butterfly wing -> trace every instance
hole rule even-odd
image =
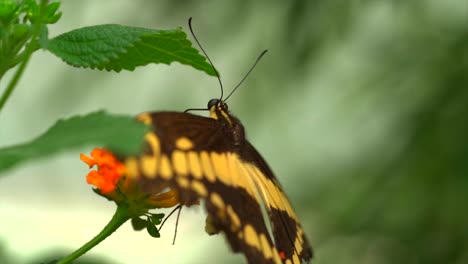
[[[140,157],[128,157],[125,163],[127,168],[132,167],[129,177],[137,178],[142,187],[151,193],[157,193],[167,186],[178,190],[181,201],[185,204],[191,205],[200,199],[205,200],[205,205],[208,213],[207,224],[208,232],[215,232],[223,231],[234,252],[242,252],[246,257],[249,263],[282,263],[279,253],[271,239],[262,214],[256,183],[246,169],[246,162],[241,157],[239,151],[232,148],[232,144],[226,136],[223,126],[216,120],[186,113],[173,112],[144,113],[137,118],[143,122],[153,126],[153,131],[146,135],[147,148]]]
[[[294,263],[301,263],[301,260],[309,261],[312,257],[312,249],[305,235],[304,231],[292,206],[269,166],[255,148],[247,141],[243,148],[241,156],[245,159],[244,166],[247,172],[254,181],[259,191],[268,212],[273,235],[276,247],[285,263],[288,263],[288,260]]]

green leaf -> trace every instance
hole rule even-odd
[[[109,24],[80,28],[63,34],[51,39],[46,47],[44,47],[69,64],[78,67],[103,69],[120,72],[123,69],[132,71],[138,66],[146,65],[150,63],[162,63],[169,64],[175,61],[183,64],[190,65],[195,68],[204,71],[209,75],[216,76],[213,69],[192,45],[183,31],[179,29],[173,30],[158,30]]]
[[[139,217],[135,217],[131,219],[131,223],[132,227],[135,231],[138,231],[142,230],[147,227],[148,223],[149,225],[148,221],[143,219]]]
[[[55,12],[57,11],[60,6],[60,2],[53,2],[47,5],[46,16],[49,17],[56,15]]]
[[[60,6],[60,2],[53,2],[49,4],[46,9],[46,14],[44,19],[46,23],[51,24],[53,24],[57,22],[61,17],[62,13],[60,12],[56,13],[56,12]]]
[[[43,134],[37,138],[27,143],[4,148],[0,148],[0,172],[17,165],[22,162],[33,159],[42,158],[55,153],[73,148],[89,145],[100,147],[105,147],[109,149],[119,156],[133,155],[138,154],[141,150],[141,146],[144,134],[148,131],[149,127],[137,121],[132,117],[108,114],[103,111],[97,111],[84,116],[77,116],[64,120],[60,120]]]
[[[149,218],[154,225],[159,225],[162,221],[163,217],[164,219],[165,214],[164,213],[154,214],[156,213],[151,213],[149,217]]]
[[[155,226],[155,225],[150,222],[149,220],[147,223],[147,231],[151,236],[155,238],[159,238],[160,236],[160,234],[158,230]]]

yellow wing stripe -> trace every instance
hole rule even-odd
[[[217,193],[211,193],[210,200],[217,208],[225,208],[225,205],[223,200],[219,194]]]
[[[201,182],[197,180],[193,180],[191,184],[191,189],[195,191],[199,196],[203,198],[207,196],[208,192],[208,191],[205,185]]]
[[[303,230],[302,229],[298,229],[296,239],[294,243],[294,245],[295,249],[299,252],[302,252],[303,248],[302,243],[303,245],[303,241],[304,242],[302,238],[304,234]]]
[[[139,115],[135,118],[139,121],[147,125],[151,125],[152,123],[152,119],[149,113],[143,113]]]
[[[228,165],[230,169],[231,173],[231,181],[235,187],[239,187],[245,190],[255,199],[258,204],[259,201],[257,195],[257,191],[255,187],[255,183],[254,182],[247,172],[247,168],[248,164],[241,161],[238,155],[233,153],[228,153]]]
[[[295,252],[292,257],[292,263],[302,264],[301,263],[300,259],[299,257],[296,252]]]
[[[267,238],[265,234],[261,234],[259,237],[262,250],[264,254],[267,259],[273,258],[273,253],[271,248],[268,242]]]
[[[211,165],[211,161],[208,152],[204,151],[201,151],[200,156],[201,163],[203,170],[205,178],[210,182],[214,182],[216,179],[216,177],[214,173],[213,168]]]
[[[227,163],[226,155],[222,153],[212,152],[211,153],[211,164],[213,164],[215,174],[218,180],[229,186],[232,186],[232,182],[230,176],[229,178],[229,173]]]
[[[178,138],[175,142],[176,147],[182,150],[188,150],[193,148],[193,146],[194,146],[192,141],[186,137],[180,137],[182,138]]]
[[[267,205],[280,210],[286,211],[288,215],[292,218],[297,221],[297,217],[295,213],[287,199],[284,193],[280,190],[279,186],[274,183],[269,179],[256,167],[250,164],[248,167],[253,176],[253,180],[256,182],[257,186],[261,191],[262,196],[264,201]]]
[[[125,160],[125,168],[127,177],[134,179],[138,178],[139,177],[138,164],[138,160],[135,158],[127,158],[129,159]]]
[[[188,167],[186,155],[185,153],[179,150],[174,150],[172,154],[172,158],[173,166],[174,169],[177,174],[183,176],[187,175],[188,171]]]
[[[145,134],[145,139],[149,146],[152,151],[152,155],[156,157],[160,155],[161,149],[160,142],[156,134],[155,134],[151,132]]]
[[[248,224],[244,226],[244,238],[247,243],[248,244],[253,247],[257,249],[262,252],[262,248],[261,247],[259,238],[256,231],[255,230],[252,225]]]
[[[149,155],[145,155],[140,158],[140,165],[143,175],[151,179],[155,178],[157,174],[157,168],[158,170],[157,163],[158,161],[157,156]]]
[[[161,155],[160,159],[160,163],[159,172],[162,178],[168,180],[172,177],[172,167],[170,163],[169,158],[165,155]]]
[[[241,226],[241,221],[239,217],[235,211],[233,209],[231,205],[228,205],[226,210],[229,217],[231,221],[231,231],[233,232],[237,232]]]
[[[188,179],[189,178],[183,177],[177,177],[176,180],[179,186],[185,189],[189,189],[190,183]]]
[[[203,175],[202,168],[201,169],[200,159],[198,153],[192,151],[187,152],[188,164],[190,172],[195,179],[201,179]]]

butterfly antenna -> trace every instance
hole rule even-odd
[[[255,67],[259,61],[265,54],[268,50],[264,50],[258,57],[254,64],[252,66],[249,70],[245,75],[243,78],[238,84],[224,100],[224,101],[228,101],[227,100],[240,86],[251,72]]]
[[[211,60],[198,40],[192,28],[192,23],[191,25],[192,17],[190,17],[188,23],[190,31],[193,37],[201,50],[205,56],[208,60],[210,64],[216,75],[220,85],[221,91],[220,101],[223,97],[223,87],[221,79],[219,74]]]
[[[190,109],[186,109],[183,113],[188,113],[190,111],[209,111],[209,109],[203,108],[188,108]]]
[[[177,234],[179,220],[182,208],[183,207],[179,205],[179,208],[176,220],[176,222],[174,236],[172,245],[175,245],[175,242]]]

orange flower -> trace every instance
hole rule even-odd
[[[97,165],[97,170],[90,171],[87,176],[87,182],[98,188],[100,194],[119,203],[124,201],[128,204],[135,204],[136,207],[143,208],[170,208],[180,203],[178,191],[163,185],[156,193],[149,193],[143,192],[138,183],[132,181],[125,177],[125,166],[108,150],[98,148],[94,148],[90,157],[81,153],[80,159],[87,164],[91,168]],[[184,205],[190,206],[189,203]]]
[[[96,186],[103,195],[109,194],[115,190],[120,179],[125,172],[125,168],[123,164],[118,161],[114,155],[110,152],[104,149],[95,148],[91,153],[91,158],[83,154],[80,154],[80,159],[84,162],[88,164],[91,169],[95,165],[97,165],[97,170],[92,170],[87,176],[87,182],[92,185]]]

